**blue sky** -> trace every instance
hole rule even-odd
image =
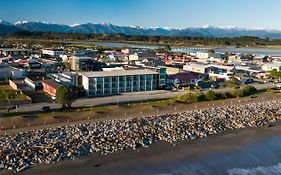
[[[207,24],[215,26],[233,26],[251,28],[255,28],[259,27],[264,28],[281,30],[281,0],[0,0],[1,7],[0,10],[0,19],[13,22],[21,20],[34,21],[45,21],[55,23],[69,24],[90,22],[93,23],[108,22],[113,24],[129,26],[134,25],[152,27],[160,26],[161,27],[176,27],[180,28],[198,26],[202,26]]]

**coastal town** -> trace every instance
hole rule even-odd
[[[90,0],[1,0],[0,21],[0,175],[195,175],[281,175],[281,34],[280,11],[281,1],[275,0],[260,1],[230,0],[176,0]]]
[[[71,114],[67,106],[62,106],[58,100],[58,89],[63,87],[72,92],[73,100],[79,101],[74,108],[82,113],[87,107],[104,106],[121,103],[125,104],[144,103],[150,100],[154,101],[169,100],[170,104],[174,105],[175,113],[170,113],[145,116],[136,118],[132,115],[127,116],[123,119],[104,120],[82,124],[71,124],[38,130],[28,130],[10,135],[8,131],[25,126],[14,124],[13,129],[5,125],[5,120],[1,121],[1,155],[0,170],[12,170],[16,172],[20,172],[38,163],[50,163],[67,159],[73,159],[96,152],[106,155],[121,150],[129,149],[137,150],[141,147],[147,147],[153,143],[165,141],[175,145],[178,140],[187,140],[206,137],[225,130],[249,127],[257,127],[268,126],[280,120],[280,101],[273,101],[254,103],[249,103],[240,107],[240,100],[231,105],[181,112],[177,112],[177,102],[184,103],[200,102],[202,94],[206,101],[210,101],[227,98],[249,96],[254,99],[256,90],[262,93],[271,90],[279,93],[280,84],[281,56],[239,53],[229,53],[217,52],[211,48],[190,52],[181,52],[177,49],[165,46],[155,49],[129,47],[122,49],[112,47],[105,50],[91,49],[87,48],[81,49],[64,47],[48,48],[19,45],[12,48],[1,48],[1,85],[8,93],[2,92],[1,110],[4,115],[18,116],[51,113],[50,117],[64,108]],[[189,94],[199,94],[196,101],[190,101],[194,98]],[[244,95],[235,95],[236,90],[240,90]],[[29,120],[27,127],[31,129],[32,121]],[[161,96],[151,97],[154,93]],[[8,96],[13,91],[15,95]],[[108,97],[107,102],[102,99]],[[47,125],[45,121],[40,125]],[[69,122],[70,119],[60,122]],[[96,103],[101,99],[101,104]],[[215,93],[213,99],[211,93]],[[141,100],[139,96],[145,97]]]
[[[3,87],[13,90],[18,94],[23,94],[27,98],[19,100],[15,98],[2,95],[1,102],[2,110],[8,110],[18,108],[26,104],[47,102],[51,104],[56,102],[56,90],[61,86],[65,87],[75,92],[76,99],[92,98],[93,99],[106,96],[114,96],[129,93],[133,94],[141,92],[160,91],[158,90],[170,91],[170,93],[182,91],[187,88],[191,89],[198,88],[202,90],[216,89],[223,88],[227,81],[234,79],[237,80],[235,87],[252,84],[268,84],[264,88],[274,87],[279,88],[279,73],[281,69],[281,55],[265,55],[253,53],[228,53],[216,52],[212,49],[205,51],[196,51],[184,53],[177,51],[168,46],[158,49],[136,48],[128,48],[124,49],[110,48],[107,50],[96,50],[87,48],[81,49],[64,47],[48,48],[32,46],[18,45],[13,48],[1,48],[0,51],[0,74]]]

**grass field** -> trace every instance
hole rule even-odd
[[[0,86],[0,101],[16,100],[27,100],[27,99],[26,95],[19,93],[10,87],[11,86],[5,85],[7,86]]]

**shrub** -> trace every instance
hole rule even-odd
[[[194,94],[189,92],[188,93],[181,95],[179,95],[176,101],[186,103],[191,103],[196,102],[196,98]]]
[[[205,95],[206,99],[210,101],[213,101],[217,99],[217,95],[216,92],[215,92],[211,90],[209,90]]]
[[[225,85],[228,87],[235,87],[240,85],[240,81],[236,78],[235,77],[231,77],[228,81],[227,80]]]
[[[236,90],[231,91],[231,94],[232,96],[237,98],[238,97],[243,97],[244,94],[242,90],[238,89],[234,89]]]
[[[243,91],[243,96],[249,96],[255,94],[257,91],[257,89],[253,86],[248,85],[244,87],[240,90]]]
[[[234,95],[230,92],[225,92],[224,95],[226,99],[233,98],[236,96],[232,96]]]
[[[197,102],[199,102],[206,101],[206,97],[204,93],[197,93],[196,98],[197,98]]]

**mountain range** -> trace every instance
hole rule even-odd
[[[216,27],[212,26],[194,27],[186,28],[182,29],[174,28],[163,28],[159,27],[151,28],[135,26],[119,26],[108,23],[92,24],[94,23],[76,24],[71,26],[67,25],[59,24],[55,24],[44,22],[29,22],[25,21],[17,22],[15,24],[8,22],[0,20],[0,35],[6,35],[14,33],[19,31],[42,32],[69,32],[73,33],[94,34],[115,34],[120,33],[128,35],[165,36],[180,36],[197,37],[220,38],[224,37],[229,38],[245,36],[253,36],[261,38],[266,38],[266,37],[274,39],[281,39],[281,31],[276,30],[256,29],[250,29],[235,27]]]

